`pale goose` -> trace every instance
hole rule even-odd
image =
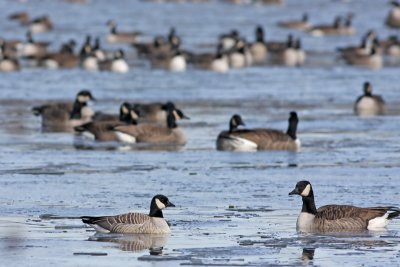
[[[83,222],[93,227],[100,232],[130,234],[167,234],[171,232],[169,225],[163,217],[162,209],[169,207],[175,207],[175,205],[169,201],[167,197],[163,195],[155,195],[151,201],[149,215],[138,213],[129,213],[113,216],[103,216],[99,217],[83,216],[81,218]]]
[[[256,41],[250,45],[250,53],[251,53],[254,64],[261,65],[266,63],[267,58],[268,54],[268,50],[265,43],[264,38],[264,32],[263,28],[260,25],[256,27],[255,36],[256,34]]]
[[[362,96],[358,97],[354,105],[354,111],[357,115],[362,116],[367,116],[384,115],[385,103],[383,99],[380,95],[373,95],[372,92],[372,87],[370,83],[365,81],[363,91],[364,89],[364,93]]]
[[[217,150],[234,151],[246,151],[269,150],[286,150],[295,151],[299,150],[301,145],[299,140],[296,135],[298,121],[297,112],[290,112],[289,125],[286,133],[278,130],[261,128],[251,129],[238,129],[238,126],[244,124],[240,116],[236,114],[231,117],[228,131],[223,131],[218,135],[216,143]]]
[[[108,25],[110,29],[110,33],[107,36],[107,41],[110,43],[135,43],[137,39],[137,38],[140,34],[140,32],[121,32],[117,31],[117,25],[115,21],[111,20],[107,22],[107,27]]]
[[[33,33],[41,33],[51,31],[53,28],[53,24],[49,17],[50,16],[45,15],[37,18],[29,22],[28,25],[29,31]]]
[[[311,28],[311,24],[309,22],[308,18],[308,14],[304,13],[302,19],[300,20],[294,20],[284,21],[278,22],[278,26],[285,28],[293,29],[306,30],[310,29]]]
[[[185,145],[187,141],[186,137],[182,130],[177,126],[176,121],[182,119],[186,116],[180,110],[176,109],[169,109],[167,117],[167,128],[156,124],[152,124],[144,123],[136,125],[130,125],[118,126],[113,128],[116,133],[118,140],[125,143],[140,143],[181,146]]]
[[[303,204],[301,212],[297,220],[296,227],[297,231],[304,232],[329,232],[352,231],[377,230],[384,228],[388,224],[390,220],[400,215],[400,208],[388,206],[386,207],[373,207],[363,208],[347,205],[331,205],[323,206],[317,209],[314,200],[314,196],[312,187],[309,181],[299,181],[296,185],[295,189],[288,194],[291,195],[300,195],[302,198]]]
[[[386,20],[386,25],[393,28],[400,28],[400,2],[398,1],[392,1],[391,3],[393,7],[392,8],[389,13]]]
[[[40,106],[35,107],[32,109],[33,113],[37,116],[42,116],[42,127],[45,129],[51,130],[72,131],[75,126],[81,125],[90,121],[94,113],[90,107],[86,104],[91,100],[95,100],[90,91],[86,90],[81,90],[77,95],[74,103],[67,102],[55,103],[51,103]]]
[[[119,116],[108,114],[98,114],[93,117],[93,121],[79,126],[74,127],[75,132],[82,136],[93,140],[102,142],[119,141],[113,129],[115,127],[123,125],[130,125],[128,124],[137,125],[138,113],[133,109],[129,103],[126,102],[121,105],[120,110]]]

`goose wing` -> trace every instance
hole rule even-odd
[[[389,211],[390,207],[379,207],[361,208],[353,206],[347,205],[326,205],[328,206],[323,206],[318,209],[317,212],[316,218],[319,218],[329,220],[336,220],[346,218],[360,218],[366,221],[366,222],[377,217],[382,217],[385,213]]]
[[[257,144],[258,149],[289,149],[292,143],[293,143],[293,139],[289,136],[281,131],[272,129],[255,129],[249,130],[243,129],[245,130],[239,129],[241,130],[236,130],[230,133],[232,135],[249,140]]]
[[[106,230],[113,232],[117,229],[119,229],[126,226],[135,227],[139,226],[143,224],[151,219],[151,217],[145,214],[137,213],[127,213],[123,214],[114,216],[107,216],[95,217],[85,216],[81,217],[82,221],[87,224],[96,225]]]

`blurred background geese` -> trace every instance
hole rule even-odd
[[[308,14],[306,13],[304,13],[301,20],[294,20],[284,21],[278,22],[278,26],[285,28],[303,30],[307,30],[311,28],[311,24],[309,22]]]
[[[165,103],[153,102],[155,103],[134,103],[132,104],[134,109],[138,111],[139,117],[139,122],[142,123],[154,123],[167,127],[167,119],[168,111],[171,110],[176,109],[176,107],[174,103],[169,101]]]
[[[186,117],[183,112],[178,109],[169,109],[167,116],[167,128],[156,124],[144,123],[136,125],[130,125],[118,126],[113,128],[116,133],[118,140],[122,142],[129,143],[145,143],[150,144],[173,145],[177,145],[182,146],[186,144],[187,140],[184,132],[180,129],[176,123],[176,121],[180,120]]]
[[[50,16],[45,15],[32,20],[28,24],[29,31],[33,33],[41,33],[51,31],[53,28],[53,24],[49,17]]]
[[[313,190],[309,181],[299,181],[296,185],[295,189],[288,194],[291,195],[300,195],[302,198],[303,204],[301,212],[297,220],[296,229],[302,232],[328,232],[351,231],[377,230],[386,227],[390,220],[400,215],[400,209],[396,207],[375,207],[363,208],[347,205],[331,205],[323,206],[317,209],[315,205]]]
[[[365,82],[363,86],[364,94],[358,97],[354,105],[354,110],[357,115],[362,116],[367,116],[384,115],[385,103],[383,99],[380,95],[373,95],[372,92],[372,86],[369,82]]]
[[[162,209],[169,207],[175,207],[175,205],[169,201],[167,197],[163,195],[155,195],[151,201],[149,215],[138,213],[129,213],[113,216],[103,216],[99,217],[83,216],[81,218],[83,222],[95,228],[98,232],[132,234],[167,234],[171,232],[168,224],[163,217]]]
[[[391,3],[393,7],[392,8],[389,13],[386,20],[386,25],[393,28],[400,28],[400,2],[398,1],[392,1]]]
[[[255,42],[250,45],[250,52],[252,56],[253,62],[254,64],[261,65],[266,63],[268,52],[264,39],[264,32],[263,27],[260,25],[256,27],[255,34],[256,38]]]
[[[34,107],[32,110],[35,116],[42,116],[42,127],[47,130],[58,131],[72,131],[74,126],[78,126],[91,121],[94,112],[87,104],[90,100],[95,100],[90,91],[86,90],[83,90],[78,93],[74,103],[68,102],[51,103],[40,106]]]
[[[8,51],[6,49],[6,44],[5,42],[1,42],[0,45],[0,72],[7,72],[16,71],[20,69],[20,66],[18,60],[9,56],[8,53]]]
[[[136,42],[137,38],[140,34],[140,32],[121,32],[117,31],[117,25],[115,21],[111,20],[107,22],[107,26],[109,26],[110,30],[109,34],[107,36],[107,41],[110,43],[129,43],[131,44]]]
[[[340,16],[336,16],[338,17],[335,17],[333,24],[329,25],[325,25],[325,24],[313,26],[313,27],[309,29],[309,32],[312,36],[319,37],[327,35],[339,35],[341,30],[340,27],[341,27],[342,19]]]
[[[100,70],[107,70],[112,72],[121,73],[127,73],[129,70],[129,66],[124,57],[124,53],[122,49],[118,49],[114,54],[113,58],[109,59],[99,62],[99,66]]]
[[[295,151],[299,150],[301,145],[299,140],[296,135],[298,121],[297,112],[290,112],[289,125],[286,133],[278,130],[261,128],[249,129],[238,129],[238,125],[245,125],[241,117],[236,114],[232,116],[229,125],[229,130],[221,132],[218,136],[216,144],[217,150],[238,151],[276,150],[288,150]]]

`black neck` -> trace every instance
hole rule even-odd
[[[168,128],[172,129],[177,127],[177,126],[176,122],[175,117],[172,111],[169,111],[167,117],[167,124]]]
[[[229,126],[229,131],[230,133],[237,129],[239,127],[232,121],[234,120],[231,120]]]
[[[304,212],[309,213],[315,215],[317,214],[317,210],[315,205],[313,192],[311,188],[309,195],[306,197],[302,197],[303,204],[301,212]]]
[[[259,42],[264,43],[264,32],[260,29],[261,30],[257,30],[256,35],[256,41]]]
[[[163,215],[162,210],[159,209],[156,204],[155,201],[152,201],[150,208],[150,212],[149,215],[150,217],[154,217],[163,218]]]
[[[111,28],[111,32],[112,34],[116,34],[117,32],[116,26],[112,26]]]
[[[299,120],[295,119],[290,118],[289,120],[289,124],[286,134],[289,135],[294,141],[297,137],[296,135],[297,129],[297,127],[298,121]]]
[[[70,119],[81,119],[81,112],[82,108],[86,106],[87,105],[86,103],[82,103],[77,100],[74,102],[73,109],[70,115]]]

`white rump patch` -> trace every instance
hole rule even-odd
[[[369,230],[376,230],[384,228],[388,225],[389,221],[387,218],[388,218],[389,213],[387,212],[386,214],[380,217],[375,218],[369,221],[367,228]]]
[[[129,71],[129,67],[126,61],[122,59],[119,59],[112,62],[111,70],[112,72],[123,73],[127,73]]]
[[[157,206],[160,210],[165,208],[166,207],[165,204],[164,204],[157,198],[156,197],[155,202]]]
[[[181,72],[186,70],[186,61],[184,57],[185,56],[179,55],[172,58],[169,65],[169,69],[170,71]]]
[[[115,131],[116,136],[119,141],[126,143],[136,143],[136,138],[134,136],[124,133],[117,131]]]
[[[308,184],[305,189],[301,192],[301,196],[307,197],[309,195],[311,188],[310,184]]]
[[[229,139],[227,138],[220,140],[222,143],[218,145],[218,149],[231,151],[235,151],[252,152],[257,151],[258,145],[255,143],[249,140],[231,135]]]

